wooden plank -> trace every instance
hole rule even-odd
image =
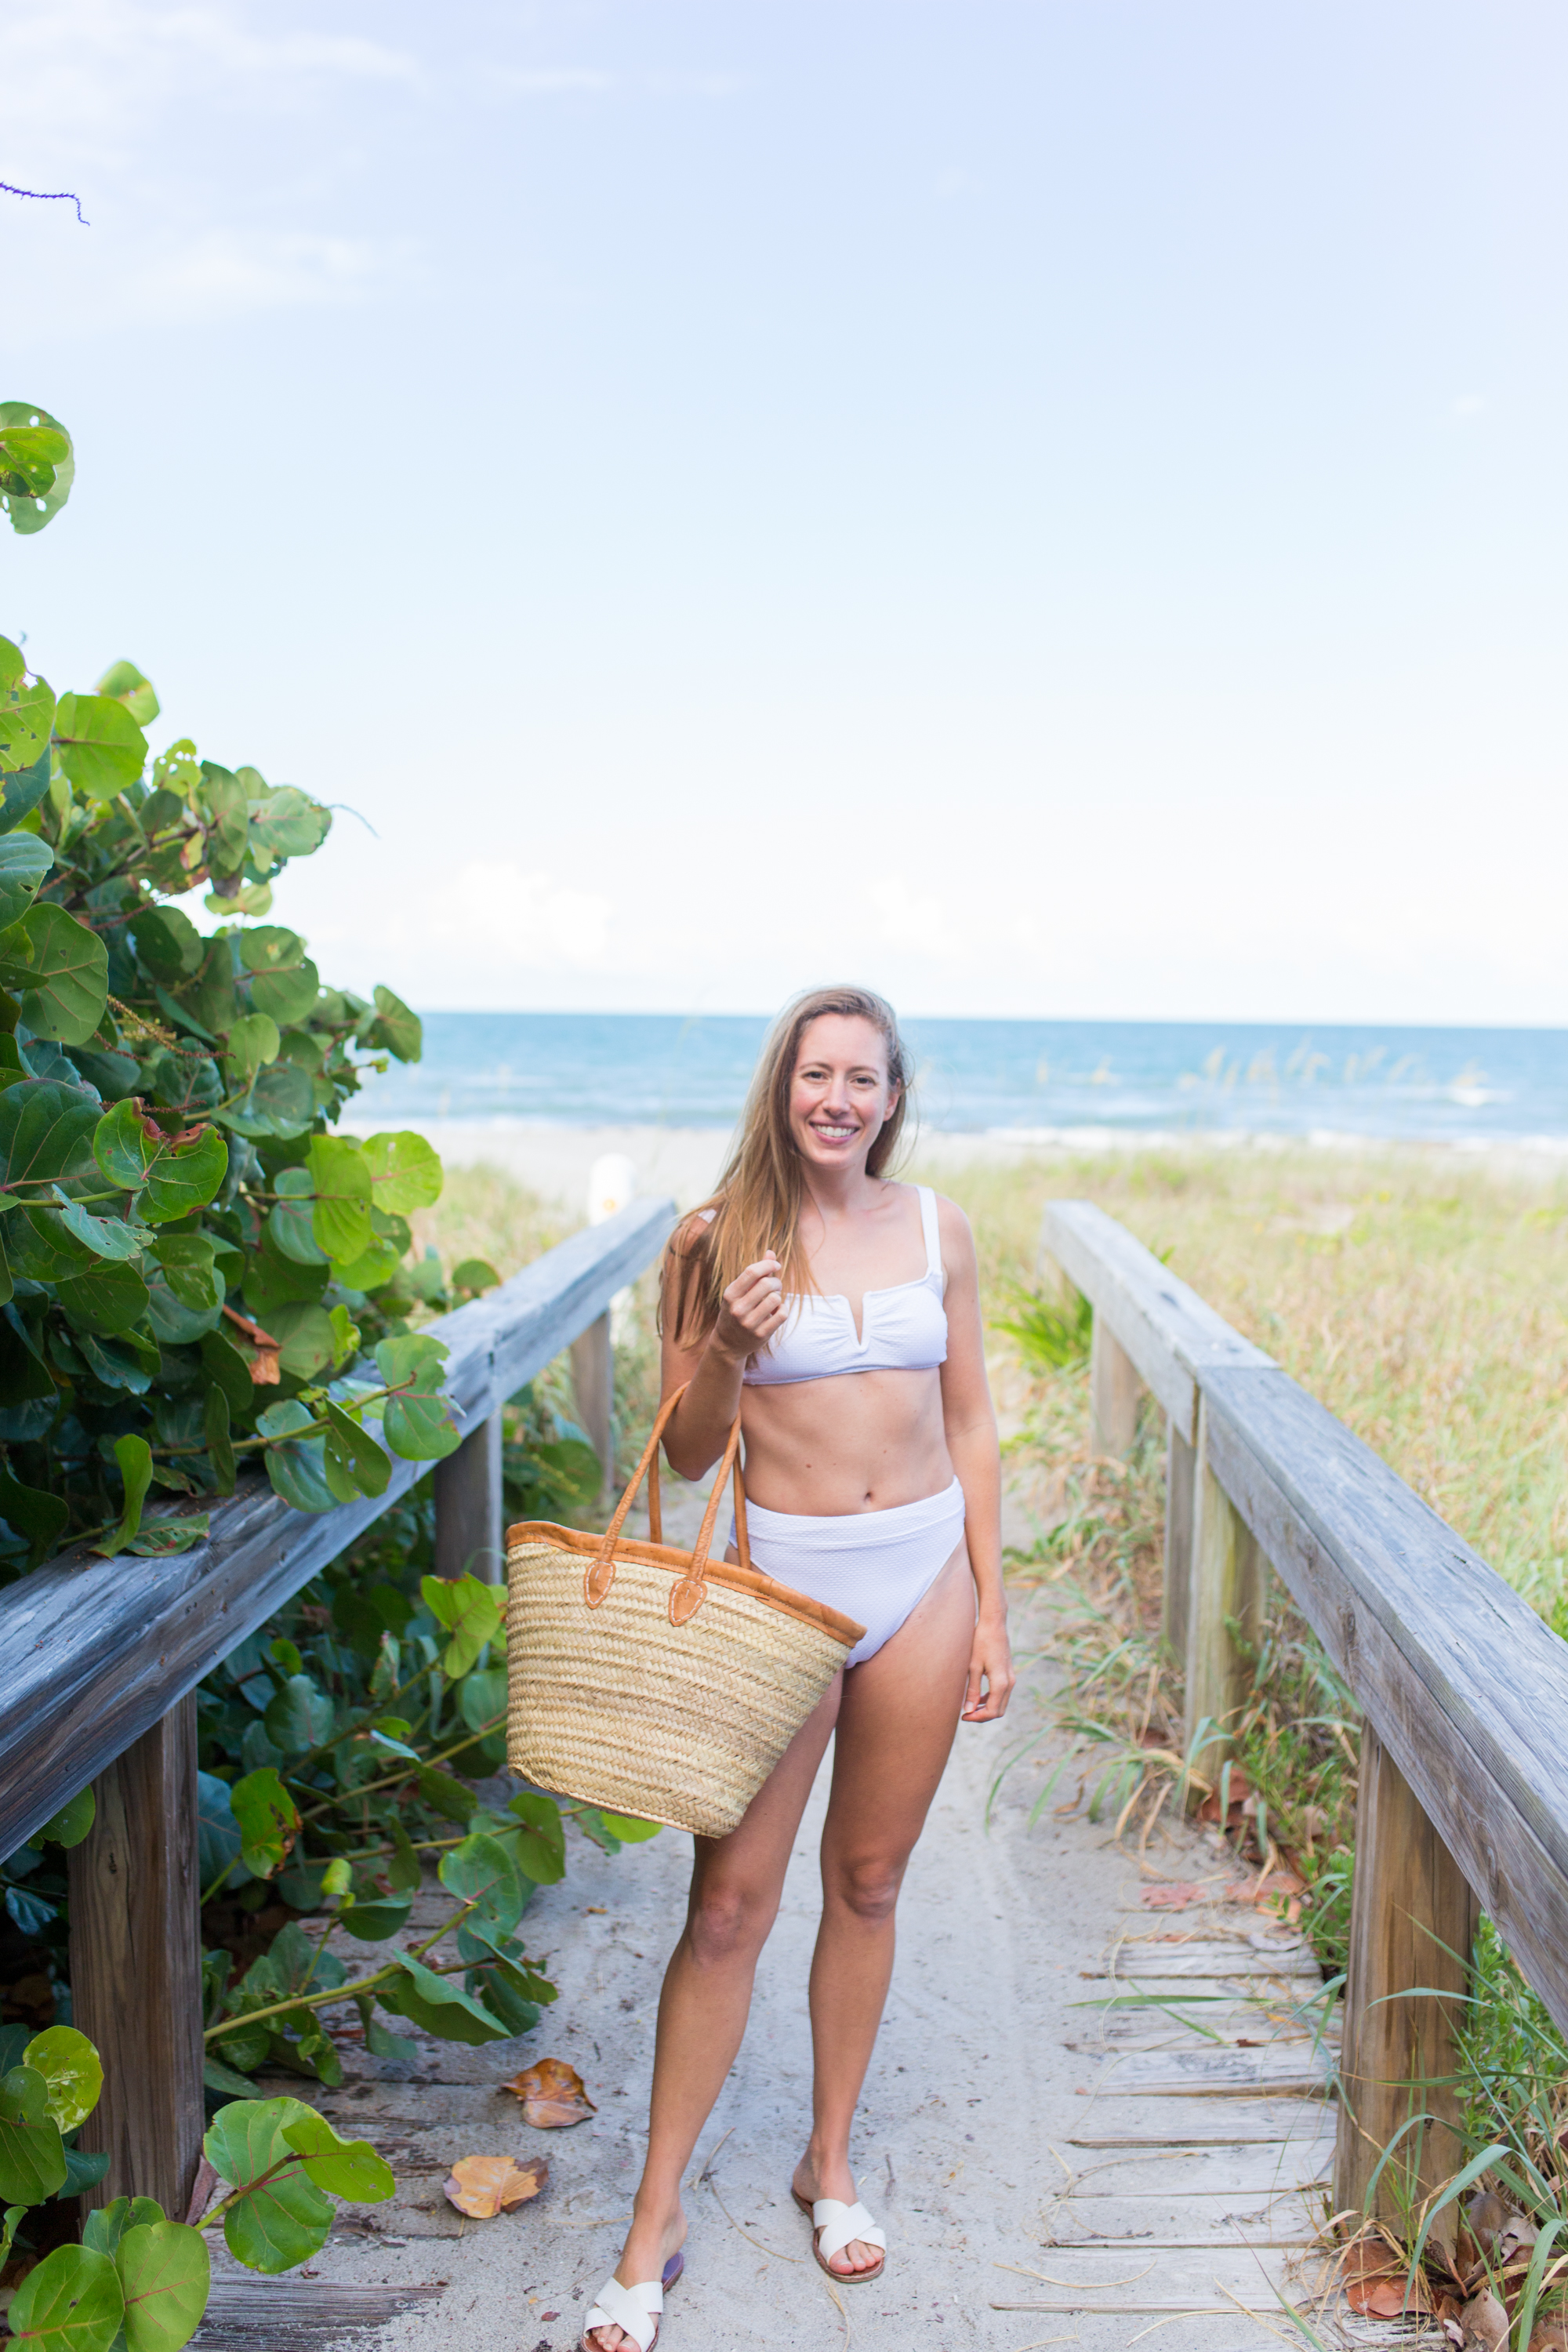
[[[1093,1454],[1124,1460],[1131,1455],[1136,1437],[1141,1383],[1131,1358],[1121,1345],[1106,1316],[1097,1308],[1093,1318],[1090,1360],[1090,1444]]]
[[[1258,2147],[1301,2147],[1334,2134],[1335,2106],[1319,2095],[1257,2095],[1229,2098],[1221,2103],[1202,2096],[1148,2096],[1140,2103],[1126,2100],[1106,2114],[1086,2104],[1077,2131],[1059,2145],[1068,2151]]]
[[[13,1850],[410,1488],[429,1465],[395,1460],[385,1495],[312,1517],[290,1510],[259,1475],[247,1475],[235,1497],[213,1508],[211,1540],[169,1559],[91,1559],[79,1546],[0,1593],[0,1684],[8,1700],[0,1722],[0,1853]],[[427,1327],[452,1349],[447,1391],[459,1427],[472,1429],[553,1358],[660,1249],[676,1214],[669,1201],[637,1200],[614,1218],[574,1235],[489,1296]]]
[[[1173,1419],[1168,1416],[1165,1530],[1162,1620],[1162,1638],[1170,1656],[1184,1668],[1187,1650],[1195,1502],[1196,1453]]]
[[[1310,2243],[1323,2216],[1323,2189],[1310,2200],[1294,2188],[1271,2188],[1257,2181],[1227,2196],[1192,2197],[1184,2183],[1172,2182],[1154,2194],[1070,2192],[1051,2210],[1049,2245],[1080,2248],[1147,2245],[1150,2249],[1182,2250],[1220,2244],[1234,2249],[1241,2238],[1250,2244],[1273,2247],[1303,2247]]]
[[[1292,1950],[1271,1954],[1240,1939],[1195,1938],[1190,1941],[1129,1940],[1119,1945],[1106,1969],[1093,1973],[1141,1978],[1156,1977],[1176,1979],[1192,1977],[1266,1977],[1321,1983],[1321,1969],[1305,1942]]]
[[[184,2219],[195,2180],[204,2128],[202,2011],[196,1797],[196,1701],[191,1693],[96,1778],[94,1828],[68,1854],[71,1982],[74,2023],[98,2046],[105,2080],[99,2104],[81,2128],[79,2146],[110,2157],[107,2177],[85,2197],[91,2207],[128,2195],[153,2197],[174,2218]]]
[[[1256,1538],[1214,1472],[1209,1456],[1209,1415],[1206,1401],[1200,1406],[1195,1466],[1194,1510],[1188,1603],[1184,1693],[1185,1753],[1197,1772],[1213,1780],[1235,1745],[1228,1733],[1250,1695],[1253,1670],[1245,1644],[1256,1650],[1262,1637],[1267,1574]]]
[[[1058,2248],[1029,2266],[1016,2265],[1016,2294],[997,2292],[991,2300],[992,2310],[1141,2315],[1200,2313],[1236,2317],[1237,2300],[1248,2311],[1270,2317],[1278,2308],[1277,2291],[1286,2285],[1290,2258],[1287,2251],[1261,2247],[1256,2256],[1241,2246],[1171,2253],[1154,2250]]]
[[[468,1571],[483,1582],[500,1583],[505,1567],[502,1529],[502,1417],[499,1412],[475,1426],[454,1454],[434,1465],[435,1524],[435,1569],[437,1576],[453,1580]]]
[[[1266,2090],[1289,2091],[1304,2095],[1326,2089],[1330,2070],[1327,2053],[1313,2053],[1310,2045],[1295,2042],[1283,2047],[1137,2053],[1110,2057],[1092,2086],[1094,2096],[1175,2095],[1223,2096]]]
[[[602,1465],[602,1492],[607,1491],[614,1480],[614,1360],[610,1316],[607,1310],[591,1323],[571,1342],[572,1369],[579,1416]]]
[[[1141,2148],[1094,2158],[1085,2154],[1068,2193],[1075,2202],[1086,2196],[1214,2198],[1226,2200],[1263,2189],[1270,2192],[1323,2186],[1331,2179],[1335,2143],[1331,2128],[1324,2135],[1320,2125],[1320,2137],[1297,2143],[1232,2143],[1205,2147]],[[1332,2123],[1320,2105],[1321,2122]]]
[[[1457,2033],[1462,2021],[1475,1911],[1470,1889],[1371,1724],[1363,1727],[1358,1777],[1354,1874],[1335,2187],[1336,2210],[1363,2210],[1376,2171],[1373,2216],[1397,2226],[1463,2163]],[[1458,2210],[1450,2205],[1436,2217],[1436,2234],[1451,2245]],[[1448,1992],[1453,2000],[1410,1997],[1417,1985]],[[1379,2170],[1384,2149],[1401,2134],[1393,2158]],[[1428,2126],[1404,2128],[1423,2112],[1433,2118]]]
[[[1243,1339],[1211,1307],[1108,1213],[1089,1202],[1061,1200],[1046,1204],[1040,1239],[1076,1286],[1106,1318],[1117,1339],[1189,1444],[1196,1440],[1197,1373],[1212,1366],[1266,1367],[1272,1360]]]
[[[318,2352],[349,2336],[381,2328],[403,2312],[435,2303],[445,2290],[446,2281],[395,2287],[249,2277],[214,2278],[204,2319],[192,2342],[194,2352]]]
[[[1568,2031],[1568,1650],[1542,1620],[1365,1445],[1281,1370],[1205,1374],[1205,1393],[1211,1464],[1364,1710],[1421,1806],[1562,2030]]]

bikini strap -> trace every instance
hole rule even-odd
[[[934,1189],[921,1185],[917,1189],[920,1196],[922,1227],[928,1255],[927,1275],[935,1276],[944,1286],[945,1274],[941,1256],[937,1206]]]

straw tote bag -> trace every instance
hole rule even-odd
[[[849,1618],[751,1568],[736,1417],[692,1551],[663,1545],[658,1465],[659,1442],[684,1389],[666,1401],[638,1465],[605,1533],[584,1533],[545,1522],[521,1522],[508,1529],[509,1766],[541,1787],[613,1811],[716,1838],[730,1833],[865,1630]],[[739,1564],[710,1557],[720,1504],[732,1471]],[[646,1474],[651,1541],[625,1538],[621,1530]]]

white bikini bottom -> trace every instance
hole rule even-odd
[[[874,1512],[827,1516],[784,1514],[747,1504],[748,1537],[752,1565],[776,1580],[825,1602],[865,1625],[867,1633],[845,1662],[851,1668],[872,1657],[907,1621],[963,1538],[965,1508],[962,1486],[956,1475],[946,1490],[906,1505]],[[735,1544],[736,1533],[731,1517],[729,1542]]]

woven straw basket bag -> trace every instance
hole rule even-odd
[[[583,1533],[545,1522],[521,1522],[508,1529],[509,1765],[539,1786],[613,1811],[717,1838],[731,1832],[865,1629],[825,1604],[795,1591],[750,1567],[737,1417],[691,1552],[663,1545],[657,1458],[663,1432],[683,1390],[664,1403],[647,1446],[605,1534]],[[710,1557],[725,1480],[733,1472],[739,1564]],[[625,1539],[621,1530],[646,1474],[649,1483],[650,1541]]]

